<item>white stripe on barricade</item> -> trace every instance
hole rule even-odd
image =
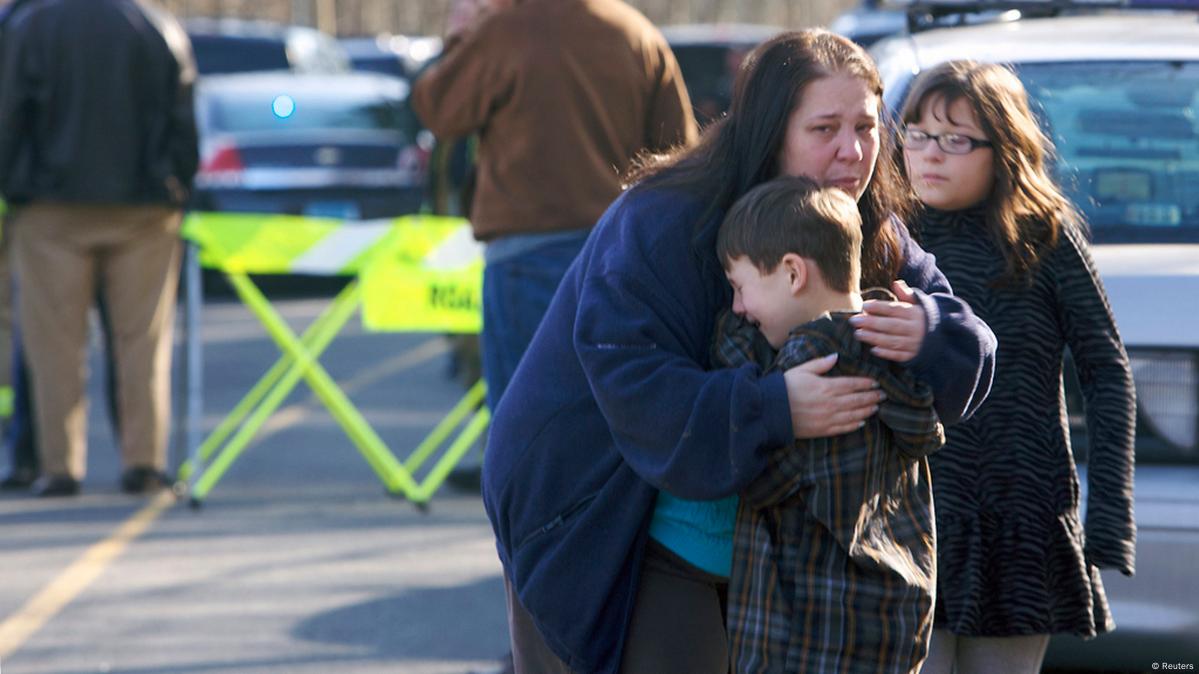
[[[474,262],[483,258],[484,246],[474,239],[471,228],[466,224],[455,231],[425,256],[424,265],[427,269],[450,271],[470,266]]]
[[[331,232],[293,261],[290,266],[290,271],[294,273],[329,274],[343,274],[355,259],[373,246],[390,231],[394,223],[390,218],[381,220],[358,221],[342,226]]]

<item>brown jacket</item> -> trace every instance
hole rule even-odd
[[[486,19],[459,42],[448,44],[445,56],[416,82],[411,102],[419,118],[441,139],[479,133],[477,185],[471,215],[475,235],[482,240],[504,235],[590,228],[620,191],[620,176],[641,150],[660,151],[680,143],[692,143],[697,137],[695,121],[677,62],[661,34],[644,16],[620,0],[525,0]]]

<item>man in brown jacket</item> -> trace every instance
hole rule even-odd
[[[475,236],[485,242],[482,353],[488,405],[494,411],[566,271],[601,214],[621,191],[621,176],[639,153],[695,142],[698,133],[678,64],[661,34],[644,16],[620,0],[458,0],[452,13],[441,60],[416,81],[411,103],[424,124],[443,141],[478,133],[477,180],[470,215]],[[509,610],[517,671],[552,671],[561,664],[545,649],[527,614],[510,592]]]
[[[494,410],[563,276],[595,222],[620,191],[620,176],[641,151],[661,151],[697,139],[696,126],[678,65],[662,35],[644,16],[620,0],[460,0],[451,19],[442,59],[416,82],[412,102],[417,115],[441,140],[479,134],[477,184],[470,215],[475,236],[487,243],[483,296],[484,321],[482,351],[489,407]]]

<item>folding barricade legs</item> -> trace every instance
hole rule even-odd
[[[283,354],[204,441],[195,447],[178,472],[180,482],[190,481],[191,506],[198,506],[303,378],[389,491],[423,507],[486,428],[490,417],[484,404],[484,383],[478,381],[406,459],[400,462],[317,360],[359,308],[364,306],[364,322],[373,330],[479,331],[477,298],[481,293],[481,262],[469,234],[469,227],[460,219],[414,216],[392,220],[349,223],[329,219],[245,214],[196,214],[189,217],[183,233],[200,247],[203,265],[223,270],[242,302],[261,323]],[[333,300],[301,336],[297,336],[250,279],[248,273],[315,273],[329,275],[359,273]],[[415,475],[459,426],[461,430],[422,481]],[[447,283],[456,288],[451,295],[468,300],[437,309]],[[430,289],[430,283],[440,283],[444,290]]]

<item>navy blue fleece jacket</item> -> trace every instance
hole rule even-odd
[[[712,499],[736,494],[765,467],[768,450],[791,441],[793,435],[787,395],[781,373],[764,374],[755,367],[709,370],[708,351],[715,318],[730,301],[730,290],[712,249],[696,255],[691,240],[705,204],[686,196],[638,186],[622,195],[604,214],[568,272],[494,416],[484,467],[484,502],[497,536],[499,556],[522,602],[550,646],[576,672],[617,673],[656,494],[660,488],[686,499]],[[920,354],[909,365],[933,389],[941,421],[948,424],[970,414],[984,399],[991,383],[996,343],[993,334],[951,290],[931,255],[920,249],[899,225],[906,260],[900,276],[914,289],[928,319],[928,332]]]

